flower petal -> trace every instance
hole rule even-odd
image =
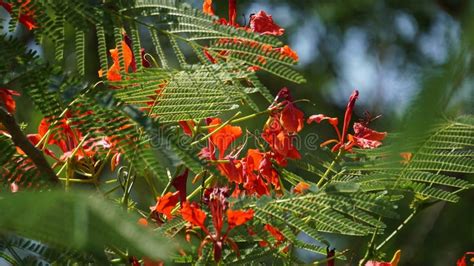
[[[204,13],[208,14],[209,15],[214,16],[215,14],[212,4],[212,0],[204,0],[203,2],[203,6],[202,8]]]
[[[251,16],[250,21],[250,29],[254,32],[261,33],[259,34],[265,35],[269,35],[280,36],[280,35],[284,34],[284,29],[279,26],[280,25],[275,24],[271,15],[267,15],[264,11],[259,11],[258,13]]]
[[[333,126],[337,126],[338,124],[338,118],[332,117],[327,116],[323,114],[319,114],[315,115],[311,115],[307,120],[308,125],[309,124],[313,122],[320,123],[322,122],[320,121],[328,120],[329,123]]]
[[[206,213],[199,208],[196,203],[190,203],[186,201],[183,205],[180,212],[184,220],[185,220],[192,224],[192,225],[201,227],[203,230],[207,230],[204,224],[206,217]]]
[[[296,107],[293,103],[289,102],[280,113],[280,120],[283,127],[288,131],[292,133],[295,132],[299,132],[303,129],[304,123],[304,115],[302,111],[297,108]]]
[[[231,144],[233,142],[242,135],[242,129],[238,126],[227,125],[215,132],[210,138],[211,142],[216,146],[219,152],[219,158],[221,159],[225,157],[225,152]],[[218,118],[214,118],[209,125],[213,126],[217,126],[221,124],[221,120]],[[209,131],[213,132],[216,130],[211,128]]]
[[[254,211],[251,209],[245,211],[241,210],[235,210],[228,209],[226,213],[227,217],[227,221],[229,228],[229,230],[235,227],[243,224],[253,219]]]
[[[155,206],[150,208],[152,209],[151,210],[165,215],[167,219],[171,219],[172,217],[172,213],[171,213],[174,208],[179,201],[179,191],[173,192],[175,193],[169,192],[164,195],[165,196],[159,197],[157,198],[157,202]]]

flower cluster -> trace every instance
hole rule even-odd
[[[236,21],[237,7],[236,0],[228,0],[228,20],[221,18],[215,22],[222,25],[228,25],[240,30],[257,33],[261,35],[267,35],[280,36],[284,34],[284,29],[282,28],[274,22],[272,16],[267,14],[265,11],[260,11],[255,14],[250,15],[250,19],[248,25],[244,26],[240,26]],[[298,61],[298,55],[290,47],[286,45],[282,47],[274,47],[267,45],[262,45],[256,42],[244,40],[238,38],[228,39],[225,38],[218,40],[217,44],[236,43],[246,45],[250,47],[256,47],[260,48],[262,54],[258,59],[262,65],[266,64],[266,59],[262,56],[270,52],[276,52],[281,54],[281,58],[286,57],[292,58],[294,61]],[[212,0],[205,0],[203,3],[203,9],[204,13],[214,16],[215,14],[212,5]],[[203,49],[207,58],[213,63],[217,63],[218,61],[217,57],[213,56],[207,49]],[[224,58],[231,53],[225,50],[218,52],[218,56]],[[247,70],[254,71],[259,70],[259,66],[250,66]]]
[[[30,5],[31,0],[20,0],[16,3],[19,4],[19,13],[18,18],[21,24],[22,23],[28,30],[32,30],[38,27],[34,19],[35,13],[34,11],[30,9],[29,5]],[[13,5],[12,3],[8,3],[2,0],[0,0],[0,6],[2,6],[7,12],[11,13],[13,9]]]

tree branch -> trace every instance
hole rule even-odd
[[[14,117],[0,104],[0,121],[4,126],[7,130],[11,136],[13,143],[24,151],[27,156],[31,159],[36,166],[40,172],[47,176],[51,182],[56,183],[58,182],[58,178],[55,173],[50,166],[44,156],[42,152],[35,147],[27,138],[23,133],[19,126],[16,122]]]

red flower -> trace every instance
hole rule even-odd
[[[236,13],[237,15],[236,6],[236,0],[228,0],[228,2],[229,22],[230,25],[237,25],[236,22]]]
[[[183,120],[178,122],[181,127],[183,130],[184,134],[185,134],[191,137],[193,133],[192,127],[193,129],[195,125],[195,124],[193,120],[189,120],[185,121]]]
[[[302,158],[300,154],[293,144],[295,138],[295,134],[302,130],[304,123],[304,114],[296,107],[292,101],[289,90],[286,88],[282,88],[276,96],[275,100],[269,108],[272,112],[263,130],[262,136],[270,146],[272,150],[275,154],[274,158],[280,165],[285,166],[287,158],[298,159]]]
[[[279,36],[283,34],[285,30],[276,24],[274,22],[271,15],[267,15],[264,11],[259,11],[258,13],[251,16],[250,19],[250,29],[254,32],[261,33],[259,34],[266,35],[272,35]]]
[[[371,148],[376,148],[382,144],[380,141],[386,137],[387,133],[385,132],[378,132],[368,128],[367,126],[368,122],[360,123],[354,123],[353,128],[355,133],[354,135],[348,134],[349,123],[350,124],[355,103],[358,97],[359,93],[356,89],[350,97],[346,109],[344,119],[342,135],[338,128],[338,119],[321,114],[310,116],[307,121],[308,124],[314,122],[318,123],[327,120],[336,131],[338,139],[331,139],[322,143],[321,147],[331,143],[337,143],[333,146],[332,151],[337,151],[342,149],[350,151],[354,145],[364,149]]]
[[[367,266],[397,266],[399,262],[401,254],[401,250],[397,250],[394,255],[391,261],[389,262],[370,261],[369,261],[364,265]]]
[[[304,113],[297,108],[296,107],[292,102],[288,102],[281,112],[280,113],[280,122],[285,129],[289,132],[292,133],[296,133],[300,132],[303,128],[304,124]]]
[[[378,132],[367,127],[364,124],[360,123],[354,123],[353,127],[354,131],[355,134],[353,136],[349,134],[348,136],[350,141],[351,141],[357,146],[364,149],[367,149],[379,147],[382,143],[380,141],[384,139],[388,133],[384,132]]]
[[[262,135],[263,139],[269,144],[272,150],[276,154],[276,158],[280,165],[285,166],[286,164],[286,158],[296,159],[300,159],[301,155],[293,144],[295,136],[290,134],[287,130],[285,130],[279,121],[273,117],[270,117],[270,119],[265,126]]]
[[[456,266],[467,266],[466,260],[467,261],[469,258],[469,262],[474,262],[474,252],[466,252],[462,257],[457,260],[457,262]]]
[[[190,223],[195,226],[200,226],[203,231],[207,231],[207,229],[204,224],[206,217],[206,216],[205,212],[200,209],[196,203],[194,203],[184,202],[184,203],[180,211],[181,214],[184,220],[188,221]]]
[[[218,163],[217,167],[220,171],[222,175],[226,176],[229,180],[230,182],[234,182],[238,184],[242,183],[243,181],[243,173],[242,164],[241,160],[236,159],[232,157],[225,157],[230,161],[227,163]]]
[[[227,217],[227,222],[230,230],[235,227],[243,224],[253,219],[254,211],[250,209],[246,211],[238,210],[233,211],[235,210],[228,209],[226,213]]]
[[[276,247],[278,246],[285,241],[285,237],[284,236],[278,229],[274,227],[269,224],[265,224],[264,227],[264,229],[270,233],[276,241],[274,246]],[[263,244],[268,244],[265,240]]]
[[[247,156],[242,160],[243,168],[244,184],[244,188],[248,194],[257,194],[258,196],[270,194],[268,182],[274,185],[277,190],[280,186],[277,172],[273,168],[269,159],[269,154],[261,152],[255,149],[249,149],[247,152]]]
[[[172,182],[173,187],[179,192],[180,196],[180,203],[183,204],[186,200],[186,194],[187,196],[186,190],[187,180],[189,172],[189,169],[186,168],[182,174],[175,177],[173,181]]]
[[[32,0],[21,0],[17,2],[21,4],[20,8],[19,21],[29,30],[33,30],[31,29],[37,28],[37,26],[35,22],[33,17],[34,15],[34,11],[29,9],[29,4]],[[10,14],[12,11],[12,4],[4,2],[0,0],[0,6],[3,6]]]
[[[0,105],[4,105],[7,111],[11,113],[14,113],[16,110],[16,103],[12,96],[18,96],[20,95],[18,92],[4,88],[0,88]]]
[[[326,250],[327,253],[326,258],[328,259],[327,262],[327,266],[334,266],[335,264],[335,257],[334,259],[335,253],[335,249],[329,249],[329,247],[327,247]]]
[[[161,197],[157,197],[157,202],[155,206],[151,207],[150,208],[152,212],[155,212],[160,213],[165,215],[167,219],[172,219],[172,211],[176,205],[179,201],[179,197],[180,191],[173,192],[175,193],[169,192],[165,194],[165,195]]]

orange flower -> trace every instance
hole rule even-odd
[[[110,81],[116,81],[121,80],[120,67],[119,53],[119,49],[115,48],[110,50],[109,51],[113,61],[113,64],[109,69],[107,73],[107,79]],[[127,74],[129,71],[129,69],[132,64],[133,60],[134,60],[132,51],[125,41],[122,41],[121,43],[123,55],[123,58],[125,66],[124,70]],[[99,76],[101,76],[101,71],[99,71]]]
[[[11,113],[14,113],[16,110],[16,103],[12,96],[18,96],[20,95],[18,92],[4,88],[0,88],[0,105],[4,105],[5,106],[7,111]]]
[[[138,223],[139,224],[146,227],[148,224],[148,223],[147,219],[143,218],[139,218]]]
[[[212,0],[204,0],[203,3],[203,12],[209,15],[213,16],[215,15],[214,10],[212,4]]]
[[[364,265],[367,266],[397,266],[399,262],[401,254],[401,250],[397,250],[394,255],[391,261],[389,262],[370,261],[369,261]]]
[[[274,152],[281,157],[277,158],[279,162],[282,166],[286,166],[286,158],[297,159],[301,158],[300,154],[296,148],[293,143],[295,139],[293,135],[290,135],[288,131],[284,130],[281,124],[276,118],[270,117],[269,122],[265,126],[263,131],[262,136],[265,140],[270,146],[273,152]]]
[[[413,156],[414,155],[410,152],[401,152],[400,155],[403,158],[402,163],[404,164],[408,164],[411,160]]]
[[[221,159],[225,157],[225,152],[228,148],[232,142],[242,135],[242,129],[237,126],[226,125],[215,133],[210,137],[211,142],[216,146],[219,152],[219,158]],[[217,118],[214,118],[209,125],[212,126],[217,126],[221,124],[221,119]],[[210,133],[216,130],[212,128],[208,130]]]
[[[293,191],[294,191],[295,194],[302,194],[307,191],[310,187],[311,186],[307,183],[303,181],[300,182],[295,186]]]
[[[293,144],[295,138],[295,134],[302,130],[304,123],[304,114],[293,103],[289,90],[284,86],[278,93],[273,103],[269,108],[272,112],[270,117],[264,127],[263,132],[261,135],[270,146],[275,155],[272,157],[282,166],[286,166],[286,158],[296,159],[300,159],[301,155]]]
[[[243,181],[242,169],[242,165],[241,161],[234,158],[230,157],[228,163],[218,163],[217,167],[220,171],[222,175],[226,176],[229,180],[230,182],[234,182],[238,184],[242,183]]]
[[[243,224],[249,221],[253,218],[254,212],[252,209],[250,209],[246,211],[238,210],[233,211],[235,210],[228,209],[226,213],[227,217],[227,222],[229,227],[228,231],[235,227]]]
[[[175,193],[169,192],[165,194],[165,195],[161,197],[157,197],[157,202],[155,206],[150,208],[152,212],[155,212],[160,213],[165,215],[167,219],[171,219],[172,217],[172,211],[176,205],[179,201],[180,197],[179,196],[179,191],[173,192]]]
[[[282,56],[289,57],[298,62],[299,58],[296,52],[291,49],[288,45],[286,45],[280,48],[276,48],[275,50],[279,52]]]

